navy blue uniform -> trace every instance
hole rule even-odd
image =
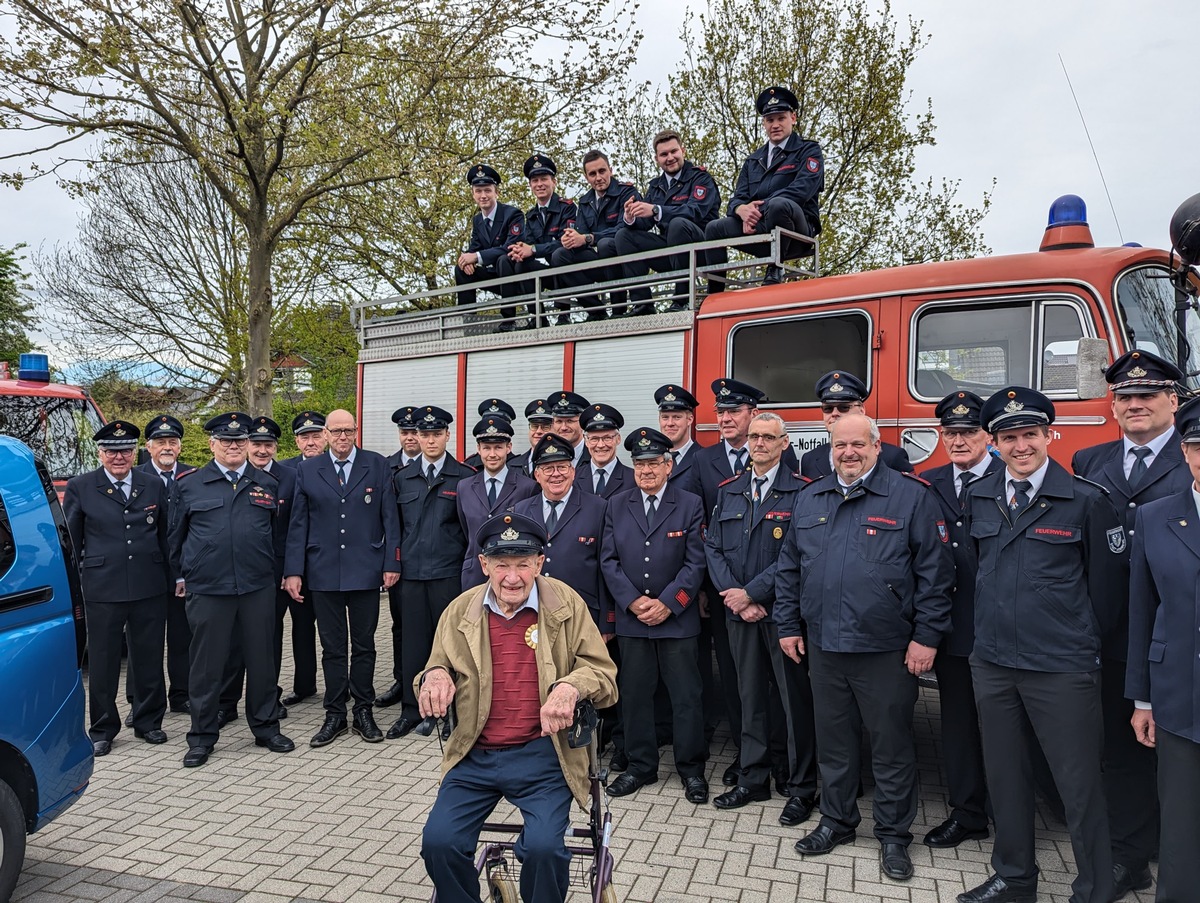
[[[1114,862],[1134,871],[1144,871],[1158,845],[1155,751],[1138,743],[1129,725],[1134,705],[1124,696],[1129,617],[1124,610],[1102,640],[1102,700],[1105,738],[1103,768]],[[1156,455],[1136,489],[1131,488],[1123,466],[1125,440],[1118,440],[1077,451],[1072,460],[1073,472],[1106,488],[1132,539],[1134,532],[1134,518],[1140,505],[1187,490],[1193,480],[1180,452],[1180,433],[1173,429],[1160,454]]]
[[[539,492],[538,484],[516,468],[507,467],[504,482],[497,487],[497,497],[494,505],[489,505],[486,480],[491,476],[484,470],[459,481],[456,502],[459,522],[468,542],[461,568],[461,588],[465,591],[486,581],[479,562],[480,549],[475,540],[475,533],[485,520],[498,513],[512,510],[516,503]]]
[[[954,575],[948,535],[934,496],[925,482],[877,464],[858,487],[845,497],[836,475],[810,483],[799,495],[777,571],[775,615],[781,637],[807,636],[822,786],[821,824],[839,833],[852,831],[860,821],[857,802],[861,732],[864,725],[871,739],[872,768],[875,779],[875,835],[881,843],[909,844],[916,810],[916,764],[911,725],[919,685],[904,663],[910,641],[935,649],[950,629],[950,592]]]
[[[575,203],[554,193],[545,208],[535,205],[528,210],[524,219],[524,230],[520,240],[534,247],[533,256],[514,262],[506,255],[499,258],[497,265],[498,274],[505,277],[550,268],[553,254],[561,248],[561,237],[564,230],[575,227],[578,214]],[[532,294],[534,286],[531,281],[513,282],[500,288],[502,297],[509,298]],[[510,325],[516,313],[516,306],[501,306],[501,315]],[[564,302],[557,302],[558,308],[563,309],[569,306]],[[540,318],[539,325],[546,325],[545,320]],[[548,287],[554,287],[554,283],[550,280]]]
[[[1200,811],[1200,643],[1200,510],[1192,486],[1137,509],[1131,559],[1129,636],[1126,697],[1150,704],[1155,727],[1162,824],[1159,855],[1158,896],[1160,900],[1184,901],[1192,897],[1200,880],[1200,860],[1196,855],[1196,813]]]
[[[455,270],[455,284],[460,285],[493,279],[499,276],[498,263],[505,257],[510,246],[521,240],[524,228],[524,215],[518,208],[497,202],[490,227],[482,212],[477,212],[472,219],[472,235],[466,253],[480,255],[480,262],[476,264],[474,271],[469,275],[456,265]],[[476,303],[476,292],[472,288],[459,291],[457,303],[461,305]]]
[[[551,266],[564,266],[617,256],[616,234],[622,223],[624,205],[628,199],[642,200],[634,184],[613,179],[603,197],[598,200],[594,189],[589,189],[577,202],[578,215],[575,226],[577,233],[594,235],[594,244],[573,249],[561,248],[554,251],[551,258]],[[619,264],[558,276],[558,284],[564,287],[579,287],[597,282],[620,279],[624,270]],[[594,296],[580,299],[580,305],[590,310],[593,320],[599,312],[600,300]],[[614,292],[613,303],[623,303],[625,292]]]
[[[1073,476],[1054,460],[1048,460],[1041,489],[1014,520],[1008,504],[1005,470],[985,477],[967,487],[967,513],[978,560],[975,606],[975,643],[971,661],[977,702],[981,718],[985,765],[996,830],[992,864],[995,873],[1014,888],[1036,890],[1038,870],[1035,857],[1033,787],[1029,751],[1029,726],[1044,752],[1064,804],[1078,870],[1072,899],[1107,902],[1112,888],[1112,860],[1099,757],[1103,733],[1100,696],[1101,639],[1123,611],[1128,583],[1128,555],[1125,529],[1103,488]]]
[[[635,487],[633,471],[631,467],[618,460],[613,465],[611,472],[600,495],[605,499],[609,499],[618,492]],[[590,460],[577,467],[574,486],[584,493],[595,494],[595,475]]]
[[[752,790],[768,790],[771,771],[769,748],[769,700],[773,678],[787,726],[787,781],[789,796],[813,800],[817,793],[817,770],[812,696],[806,664],[798,665],[783,655],[775,622],[771,616],[775,600],[775,579],[778,557],[791,526],[792,512],[804,481],[781,466],[756,509],[753,503],[752,472],[747,471],[721,485],[707,529],[706,558],[710,580],[718,592],[739,587],[768,612],[766,619],[748,623],[720,603],[720,595],[712,600],[714,618],[722,616],[715,608],[725,608],[730,644],[737,672],[742,711],[739,763],[739,784]]]
[[[833,473],[831,461],[831,444],[826,442],[806,452],[800,459],[800,474],[812,481]],[[893,470],[911,473],[914,468],[906,453],[899,447],[882,441],[881,446],[880,461]]]
[[[111,741],[122,727],[116,705],[123,631],[128,636],[132,724],[139,733],[160,729],[166,706],[166,692],[162,666],[164,626],[170,604],[182,609],[182,600],[174,600],[167,545],[168,495],[162,480],[135,468],[124,479],[128,501],[118,492],[102,467],[67,481],[63,504],[68,529],[78,555],[89,630],[89,735],[93,741]]]
[[[235,486],[215,460],[176,479],[172,495],[169,540],[172,573],[185,581],[187,614],[193,633],[189,687],[192,723],[188,738],[189,748],[214,746],[218,738],[217,709],[236,632],[244,653],[247,674],[246,719],[256,738],[267,740],[278,734],[276,685],[272,657],[276,582],[274,529],[278,511],[277,480],[247,462]]]

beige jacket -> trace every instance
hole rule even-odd
[[[613,705],[617,700],[616,668],[582,598],[563,581],[537,576],[538,626],[537,655],[540,695],[543,704],[554,683],[567,682],[599,708]],[[453,600],[439,620],[427,668],[413,682],[417,693],[426,673],[433,668],[445,668],[455,680],[455,706],[459,724],[444,747],[442,775],[462,760],[474,746],[489,715],[492,693],[492,664],[483,599],[487,584],[466,591]],[[590,793],[587,749],[570,749],[563,731],[551,737],[568,785],[579,804],[587,809]]]

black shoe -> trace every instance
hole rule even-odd
[[[330,744],[339,736],[347,732],[348,728],[345,716],[330,714],[326,718],[322,728],[310,739],[310,747],[320,747]]]
[[[1036,903],[1037,897],[1036,888],[1015,887],[1009,886],[999,875],[993,875],[984,883],[957,896],[957,903]]]
[[[281,698],[280,703],[284,706],[292,706],[297,705],[311,698],[316,694],[298,694],[293,692]]]
[[[169,710],[173,713],[177,713],[190,714],[191,710],[190,701],[185,701],[178,704],[172,704]]]
[[[603,310],[589,310],[585,316],[585,322],[597,322],[606,320],[608,317],[607,312]],[[569,315],[567,319],[569,320]]]
[[[93,742],[93,753],[95,757],[107,756],[111,751],[112,747],[112,742],[109,740],[98,740]]]
[[[897,881],[908,881],[913,875],[913,868],[906,845],[897,843],[881,843],[880,856],[881,869],[887,877]]]
[[[803,856],[827,854],[839,845],[851,843],[856,840],[856,831],[838,832],[826,825],[819,825],[814,831],[795,843],[794,849]]]
[[[227,710],[218,710],[217,717],[217,721],[218,729],[221,729],[231,722],[238,720],[239,715],[236,709],[231,709]]]
[[[654,308],[652,304],[636,304],[630,307],[622,316],[625,317],[633,317],[650,315],[655,312]]]
[[[986,839],[989,835],[987,828],[973,830],[966,827],[954,818],[950,818],[928,832],[923,841],[925,845],[934,848],[955,848],[964,841],[970,839]]]
[[[675,302],[669,305],[666,312],[681,312],[690,310],[689,304],[686,300],[681,302]]]
[[[133,728],[133,719],[132,710],[125,716],[124,723],[125,727],[129,728]]]
[[[288,718],[288,708],[281,703],[277,704],[276,717],[277,720],[282,720]]]
[[[509,333],[515,330],[515,323],[510,320],[499,323],[497,331],[499,333]]]
[[[272,752],[281,753],[292,752],[295,748],[295,744],[287,737],[279,733],[267,738],[263,738],[259,737],[255,739],[256,746],[267,748]]]
[[[740,775],[737,763],[726,768],[722,776],[722,785],[729,787],[737,786]]]
[[[775,266],[768,266],[763,280],[762,285],[772,285],[779,284],[783,281],[784,273],[781,267]]]
[[[684,793],[685,800],[698,805],[706,803],[709,798],[709,788],[706,779],[700,776],[683,777]]]
[[[610,760],[610,770],[614,772],[624,772],[628,767],[628,757],[624,750],[615,750]]]
[[[371,710],[367,709],[359,709],[354,712],[352,730],[365,741],[371,743],[382,742],[384,738],[373,717]]]
[[[772,778],[776,792],[781,796],[785,798],[790,798],[791,794],[788,787],[788,776],[787,772],[781,769],[772,769]]]
[[[396,739],[404,737],[411,732],[421,724],[420,720],[406,716],[402,716],[389,728],[386,735],[387,739]]]
[[[374,703],[375,707],[385,708],[393,705],[402,700],[403,692],[400,682],[393,682],[387,691],[377,696]]]
[[[197,746],[189,748],[183,759],[183,766],[189,768],[203,766],[207,761],[212,751],[213,747],[209,746]]]
[[[617,797],[629,795],[644,786],[657,783],[658,779],[657,775],[647,778],[640,778],[627,771],[617,777],[606,789],[609,796]]]
[[[135,736],[146,741],[147,743],[156,745],[165,743],[169,740],[166,733],[160,729],[152,729],[144,732],[135,730]]]
[[[782,826],[796,826],[808,820],[816,805],[816,800],[812,798],[798,797],[794,796],[789,798],[780,815],[778,821]]]
[[[1115,863],[1113,867],[1113,891],[1110,901],[1118,901],[1131,891],[1139,891],[1149,889],[1152,884],[1152,876],[1148,866],[1144,866],[1140,869],[1132,869],[1120,863]]]
[[[716,808],[726,810],[741,808],[752,802],[762,802],[770,799],[770,789],[761,790],[738,786],[731,790],[721,794],[714,798],[713,803]]]
[[[441,740],[444,742],[449,740],[455,725],[450,718],[445,718],[442,723],[440,735]]]

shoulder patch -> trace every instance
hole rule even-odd
[[[803,475],[797,471],[792,473],[792,476],[798,479],[805,484],[812,482],[812,479]]]
[[[912,472],[898,471],[898,472],[907,477],[922,484],[927,487],[932,486],[928,481]]]
[[[175,479],[178,480],[197,472],[201,468],[194,468],[180,472],[176,475]]]
[[[1079,481],[1101,491],[1105,497],[1110,494],[1108,489],[1104,486],[1081,476],[1073,474],[1074,479]]]
[[[722,487],[737,480],[741,474],[737,474],[726,479],[718,484],[718,488]]]

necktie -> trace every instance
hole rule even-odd
[[[957,494],[961,504],[965,500],[964,493],[967,486],[972,480],[974,475],[971,471],[964,471],[958,474],[957,481],[958,481]]]
[[[496,503],[498,494],[497,486],[498,482],[497,478],[492,477],[488,479],[489,486],[487,494],[489,507],[494,507]]]
[[[236,489],[238,482],[239,478],[237,472],[232,470],[227,470],[226,475],[232,486]]]
[[[1152,450],[1148,447],[1136,447],[1130,450],[1135,457],[1128,480],[1131,489],[1136,489],[1145,477],[1147,473],[1148,467],[1145,460],[1152,454]]]
[[[601,495],[606,487],[606,471],[602,469],[597,471],[597,477],[595,485],[595,495]]]
[[[556,528],[558,519],[557,510],[557,506],[561,504],[561,500],[546,500],[550,507],[550,512],[546,519],[545,523],[547,534],[551,536]]]
[[[767,168],[770,169],[773,165],[774,158],[776,154],[777,150],[777,145],[771,144],[768,154],[767,161]]]
[[[744,469],[747,452],[747,449],[743,447],[742,449],[736,450],[730,453],[734,458],[734,475],[738,474]]]
[[[1030,499],[1028,492],[1032,487],[1031,481],[1026,480],[1018,480],[1012,481],[1013,493],[1013,497],[1010,503],[1010,509],[1016,515],[1029,505]]]
[[[125,481],[119,479],[115,484],[118,493],[119,493],[123,500],[128,501],[128,494],[125,489]]]
[[[646,513],[647,527],[653,529],[656,511],[657,499],[655,495],[650,495],[648,498],[648,503]]]
[[[345,469],[346,461],[334,461],[338,472],[339,487],[344,487],[346,482],[345,477]]]
[[[160,471],[159,474],[163,480],[165,485],[169,487],[169,484],[173,481],[174,477],[174,473],[173,470],[164,472]]]
[[[842,487],[843,494],[845,499],[848,499],[854,495],[863,488],[862,480],[857,480],[848,486]]]
[[[680,457],[680,452],[676,450],[672,450],[671,454],[674,464],[677,465]]]
[[[767,481],[767,477],[756,477],[754,480],[754,486],[753,501],[755,513],[756,513],[762,500],[762,487]]]
[[[432,484],[436,478],[436,473],[434,465],[430,464],[428,467],[426,474],[427,478],[427,482],[432,485]]]

